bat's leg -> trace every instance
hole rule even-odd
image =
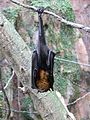
[[[33,50],[32,59],[32,78],[31,83],[32,81],[32,88],[35,89],[36,89],[36,82],[37,78],[38,66],[38,55],[36,49],[34,52]]]
[[[50,83],[50,87],[53,91],[53,81],[54,83],[53,73],[54,61],[55,53],[53,51],[49,51],[48,58],[47,67],[48,65],[49,77]]]

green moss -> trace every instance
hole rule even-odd
[[[9,21],[13,24],[15,23],[16,19],[18,16],[19,10],[20,12],[20,7],[7,7],[9,8],[5,8],[3,11],[4,14]]]
[[[30,0],[31,4],[32,5],[38,7],[44,7],[45,8],[50,7],[51,0],[46,1],[48,0],[44,1],[45,0]]]
[[[29,97],[25,97],[24,99],[23,97],[21,104],[22,102],[22,108],[21,109],[22,111],[26,111],[26,112],[21,114],[24,118],[26,120],[33,120],[30,113],[29,112],[29,108],[32,104],[31,98]]]

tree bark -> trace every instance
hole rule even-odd
[[[29,93],[31,97],[34,104],[35,109],[37,110],[43,120],[75,120],[74,116],[69,112],[64,102],[64,101],[59,92],[54,91],[50,91],[43,93],[39,93],[35,90],[32,90],[30,86],[31,66],[31,52],[30,50],[25,43],[18,33],[16,31],[13,25],[11,25],[9,21],[5,18],[1,12],[0,14],[0,49],[2,49],[3,53],[8,61],[9,61],[12,67],[17,75],[18,79],[22,82],[25,87],[28,87],[29,91],[30,89]]]

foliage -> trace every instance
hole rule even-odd
[[[29,112],[29,108],[32,103],[31,98],[30,97],[27,97],[23,98],[22,102],[22,106],[21,110],[23,111],[27,111],[24,113],[22,113],[22,117],[23,116],[25,120],[34,120],[31,118],[31,114]]]
[[[27,97],[23,98],[22,102],[23,106],[24,106],[28,109],[30,104],[32,103],[31,98],[30,97]]]
[[[50,7],[51,0],[29,0],[31,1],[31,5],[38,7],[44,7],[45,8]]]
[[[19,10],[20,12],[20,7],[15,7],[17,8],[13,7],[7,7],[9,8],[5,8],[3,11],[4,14],[9,21],[13,24],[15,23],[16,19],[18,16]]]

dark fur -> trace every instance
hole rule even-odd
[[[53,71],[54,59],[55,53],[49,49],[46,43],[44,32],[43,28],[43,24],[42,17],[43,9],[38,9],[39,26],[38,33],[39,31],[38,35],[38,39],[37,46],[36,50],[33,51],[32,58],[32,88],[35,89],[39,89],[40,91],[43,90],[41,91],[46,91],[50,89],[50,87],[53,91],[53,82],[54,84]],[[42,77],[40,78],[41,75],[39,71],[43,71],[46,72],[47,78],[46,80],[46,78],[41,80]],[[46,85],[47,83],[48,87],[46,88],[42,86],[42,88],[40,88],[39,84],[42,83],[42,85]],[[44,83],[47,82],[46,84]],[[38,86],[37,84],[38,82]],[[39,82],[40,80],[40,83]]]

